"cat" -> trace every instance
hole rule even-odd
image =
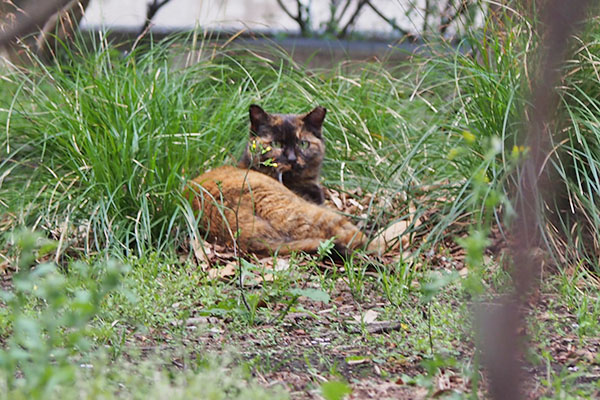
[[[222,166],[203,174],[189,182],[188,187],[193,193],[192,205],[196,212],[200,213],[200,223],[202,228],[208,235],[207,240],[232,246],[235,236],[239,247],[243,252],[268,255],[276,252],[281,255],[297,252],[316,253],[323,241],[333,238],[336,252],[343,257],[366,242],[366,237],[346,218],[327,208],[308,201],[293,192],[272,176],[253,170],[237,168],[232,166]]]
[[[252,169],[272,177],[303,198],[317,204],[322,204],[324,200],[323,189],[319,183],[321,168],[325,151],[325,145],[322,133],[322,127],[326,112],[326,108],[318,106],[308,113],[299,115],[293,114],[270,114],[266,112],[258,105],[251,105],[249,109],[250,121],[250,136],[243,155],[238,164],[240,169]]]

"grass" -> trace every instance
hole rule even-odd
[[[4,81],[11,101],[3,107],[6,131],[2,144],[8,153],[3,163],[8,173],[1,186],[15,223],[41,229],[53,227],[55,239],[69,231],[79,230],[80,244],[87,252],[110,248],[142,256],[149,249],[171,249],[193,233],[195,222],[179,193],[186,180],[209,168],[237,158],[247,134],[247,107],[255,101],[267,109],[283,112],[300,112],[320,103],[330,110],[325,126],[328,149],[325,167],[326,184],[349,190],[360,186],[366,192],[407,195],[434,183],[455,191],[447,182],[462,174],[460,170],[449,166],[446,160],[447,146],[452,137],[440,136],[434,111],[441,107],[441,100],[420,92],[406,72],[385,69],[382,64],[368,64],[359,72],[345,76],[342,70],[309,72],[281,54],[274,54],[271,61],[251,54],[221,52],[218,57],[203,60],[186,68],[177,68],[169,58],[171,43],[167,42],[148,49],[139,48],[125,56],[103,41],[98,48],[80,48],[66,52],[65,61],[24,73],[17,71],[6,74]],[[373,204],[369,212],[380,225],[390,222],[382,207]],[[416,213],[424,213],[424,207],[416,203]],[[24,184],[19,176],[30,176]],[[22,186],[28,187],[23,197]]]
[[[443,382],[452,381],[456,397],[486,393],[474,348],[474,328],[469,316],[472,300],[510,290],[506,256],[485,254],[491,229],[504,229],[511,218],[511,202],[520,161],[528,155],[522,137],[523,111],[526,106],[536,38],[526,20],[512,13],[502,20],[505,25],[476,33],[454,49],[413,58],[396,67],[377,62],[344,64],[330,70],[307,69],[276,48],[262,55],[225,46],[214,51],[207,44],[175,37],[160,43],[141,44],[126,55],[103,37],[63,47],[59,62],[27,69],[5,68],[0,75],[0,121],[2,126],[0,168],[0,245],[7,250],[0,260],[0,270],[15,273],[0,302],[0,395],[9,398],[47,397],[57,392],[67,397],[287,398],[339,390],[361,390],[364,381],[403,382],[394,397],[437,396]],[[324,185],[359,202],[365,208],[354,219],[373,232],[403,218],[423,222],[409,224],[411,258],[372,264],[357,257],[343,265],[330,265],[325,253],[314,257],[298,254],[282,261],[247,259],[242,266],[248,283],[260,276],[263,282],[244,288],[249,307],[244,306],[235,277],[211,278],[209,266],[195,264],[187,243],[198,234],[196,219],[180,193],[187,180],[212,167],[236,161],[248,133],[247,109],[254,102],[273,112],[303,112],[320,103],[329,110],[324,125],[327,147]],[[533,344],[528,354],[538,385],[531,391],[545,397],[594,396],[599,388],[592,381],[598,356],[583,351],[598,345],[597,260],[593,259],[597,238],[598,145],[596,88],[597,28],[583,32],[574,60],[566,66],[561,87],[561,143],[550,162],[567,195],[548,200],[548,241],[559,258],[558,273],[545,278],[540,305],[531,311],[529,328]],[[366,313],[396,324],[392,330],[374,333]],[[10,239],[20,225],[43,233],[43,238],[25,235]],[[561,219],[554,218],[556,205],[572,204],[572,213]],[[582,355],[574,360],[560,338],[567,338]],[[467,254],[456,251],[453,242],[459,242]],[[38,346],[24,341],[35,336]]]

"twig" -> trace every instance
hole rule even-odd
[[[158,11],[165,5],[172,0],[154,0],[147,5],[147,12],[145,21],[137,36],[140,37],[143,35],[149,30],[152,20]]]
[[[366,4],[381,18],[387,23],[395,30],[399,32],[401,34],[405,36],[409,35],[409,32],[405,30],[400,27],[392,20],[387,17],[378,9],[374,6],[370,0],[366,0]]]
[[[366,0],[360,0],[358,4],[356,9],[350,18],[350,19],[338,34],[338,38],[340,38],[345,37],[350,26],[352,26],[355,22],[355,21],[363,7],[370,1]]]
[[[447,30],[450,25],[453,22],[467,11],[468,11],[468,0],[461,0],[460,5],[452,15],[450,15],[450,10],[454,4],[454,0],[448,0],[448,1],[444,10],[440,24],[439,32],[443,35]]]

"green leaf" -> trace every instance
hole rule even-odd
[[[306,297],[314,301],[322,302],[326,304],[330,302],[330,296],[325,292],[318,289],[314,289],[309,288],[305,289],[292,289],[288,292],[293,295],[302,296]]]
[[[335,247],[334,238],[332,237],[320,243],[317,252],[320,258],[322,258],[331,254],[331,250]]]
[[[456,272],[455,271],[441,274],[437,273],[433,273],[429,274],[428,281],[421,286],[422,297],[421,300],[424,303],[428,303],[439,293],[447,286],[458,280],[461,276]]]
[[[341,400],[347,395],[351,393],[352,391],[348,384],[340,381],[329,381],[321,384],[320,388],[323,396],[326,400]]]

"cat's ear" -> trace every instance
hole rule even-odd
[[[265,124],[269,121],[269,116],[259,105],[252,104],[249,109],[249,113],[251,126],[251,133],[257,134],[260,126]]]
[[[316,128],[321,128],[326,114],[326,108],[318,106],[308,113],[302,118],[305,124],[312,126]]]

